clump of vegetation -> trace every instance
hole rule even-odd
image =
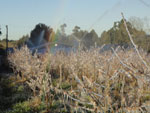
[[[120,49],[120,47],[112,48],[112,51],[105,51],[100,53],[102,48],[93,48],[82,51],[80,48],[79,51],[67,53],[59,52],[55,54],[47,53],[40,55],[36,53],[33,55],[27,47],[23,47],[19,50],[16,49],[14,53],[9,55],[8,58],[10,66],[13,68],[15,75],[16,73],[15,80],[16,83],[21,83],[21,86],[17,87],[16,94],[19,92],[30,92],[26,98],[17,100],[19,98],[15,98],[14,105],[11,104],[8,108],[3,108],[5,112],[11,113],[15,113],[19,112],[24,113],[32,113],[37,112],[41,113],[60,112],[90,112],[88,113],[97,112],[114,112],[118,113],[123,112],[149,112],[150,104],[150,73],[149,56],[146,52],[142,50],[138,50],[138,47],[135,45],[134,40],[138,35],[146,33],[142,31],[138,31],[134,28],[127,22],[126,24],[124,17],[122,21],[114,24],[114,28],[108,31],[108,35],[105,31],[102,36],[104,37],[101,42],[115,44],[117,40],[117,43],[122,46],[125,43],[129,43],[133,45],[134,49]],[[79,28],[77,26],[74,32],[78,32]],[[116,35],[120,39],[114,40],[114,38]],[[97,37],[96,35],[89,35],[90,38],[92,36]],[[123,38],[129,36],[129,39]],[[127,33],[124,32],[125,29],[126,28]],[[94,41],[90,44],[93,45]],[[129,31],[129,30],[131,30],[131,35]],[[92,34],[96,33],[92,31]],[[13,86],[12,89],[17,86]],[[123,26],[124,23],[125,28]]]
[[[27,35],[22,36],[18,41],[16,41],[17,48],[18,46],[19,48],[23,46],[23,44],[24,46],[26,42],[29,38],[29,36]]]
[[[32,94],[31,95],[31,90],[29,90],[29,88],[23,83],[17,81],[17,77],[13,75],[9,76],[4,75],[0,75],[0,112],[2,112],[3,113],[11,108],[12,108],[13,105],[18,103],[21,102],[22,102],[30,98]]]
[[[113,52],[109,51],[99,54],[100,49],[93,49],[85,51],[79,51],[75,53],[65,54],[61,53],[53,54],[46,54],[40,56],[36,54],[32,56],[27,47],[25,47],[19,50],[15,50],[15,53],[9,56],[9,62],[16,72],[16,73],[20,73],[18,80],[23,82],[27,88],[28,86],[32,91],[32,98],[28,101],[35,100],[36,106],[45,105],[44,109],[47,112],[53,111],[54,112],[111,112],[148,112],[149,105],[150,101],[150,71],[149,64],[147,68],[133,50],[123,50],[117,49]],[[144,51],[143,51],[139,51],[142,53],[142,57],[147,64],[150,59]]]
[[[8,40],[8,47],[12,48],[15,47],[16,47],[16,41],[14,40]],[[0,48],[4,48],[5,50],[6,46],[6,39],[2,39],[4,40],[0,40]]]

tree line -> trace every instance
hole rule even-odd
[[[101,36],[98,36],[98,35],[94,29],[90,30],[92,31],[82,30],[79,26],[75,26],[73,29],[71,34],[66,34],[65,29],[67,26],[67,24],[65,24],[61,25],[59,29],[56,31],[54,32],[53,30],[52,39],[49,41],[53,41],[55,43],[59,43],[70,46],[75,47],[79,47],[79,46],[83,48],[88,49],[94,46],[100,47],[101,46],[105,44],[120,45],[120,46],[129,47],[131,46],[131,42],[130,41],[124,25],[123,20],[119,20],[121,21],[116,21],[110,29],[102,32]],[[127,25],[130,32],[132,36],[134,41],[138,47],[139,48],[141,48],[149,52],[150,52],[150,37],[143,28],[143,25],[141,21],[136,18],[130,18],[128,22],[127,20]],[[20,46],[22,46],[30,37],[29,35],[25,35],[17,41],[17,45]],[[47,25],[42,24],[45,26]]]

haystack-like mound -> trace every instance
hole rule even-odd
[[[27,46],[31,49],[29,50],[33,51],[37,50],[37,52],[42,52],[42,53],[47,51],[48,45],[49,40],[50,42],[51,33],[53,32],[52,28],[51,28],[48,26],[44,24],[40,24],[42,23],[38,24],[37,24],[33,30],[31,32],[29,40],[27,42]]]

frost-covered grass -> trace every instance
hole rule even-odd
[[[58,112],[75,112],[73,111],[82,112],[142,112],[146,112],[150,111],[150,68],[149,64],[150,58],[145,52],[141,51],[142,57],[147,64],[146,67],[134,50],[116,50],[113,52],[109,51],[101,53],[99,53],[99,49],[93,49],[86,51],[79,51],[75,53],[66,54],[62,52],[59,52],[56,54],[33,55],[32,56],[27,47],[23,47],[23,48],[19,50],[15,50],[15,53],[9,55],[9,60],[10,64],[14,70],[18,82],[22,82],[28,86],[33,92],[31,100],[34,100],[36,106],[40,105],[44,103],[46,112],[51,112],[49,111]],[[17,73],[21,73],[18,76]]]

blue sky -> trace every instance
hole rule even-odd
[[[100,37],[101,32],[108,29],[113,26],[113,22],[121,19],[121,14],[120,14],[122,11],[127,19],[132,16],[134,16],[142,18],[146,17],[150,18],[150,7],[147,6],[150,4],[150,0],[0,0],[0,24],[3,34],[4,35],[0,36],[1,39],[5,38],[5,25],[9,25],[9,39],[18,39],[22,36],[31,33],[29,32],[33,29],[36,24],[40,23],[44,23],[52,27],[56,30],[61,24],[66,23],[67,25],[66,32],[70,34],[72,30],[75,25],[76,25],[80,26],[82,30],[83,29],[89,31],[94,28]],[[144,1],[146,2],[141,2]]]

